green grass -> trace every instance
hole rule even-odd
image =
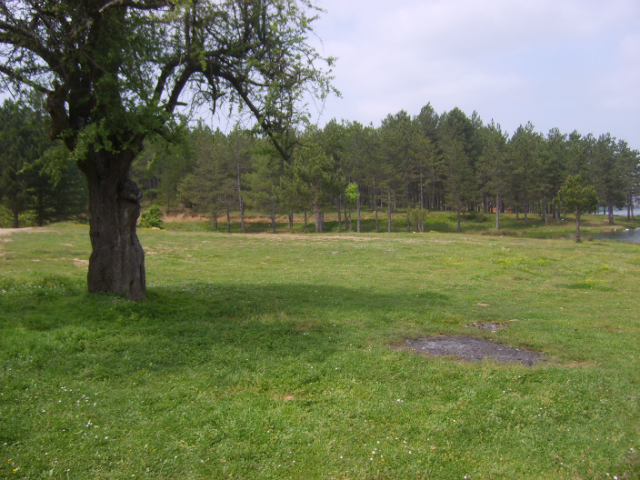
[[[476,212],[471,212],[462,217],[461,229],[463,233],[496,236],[520,236],[528,238],[551,239],[575,234],[576,228],[574,216],[566,216],[566,221],[549,219],[549,225],[545,224],[543,218],[537,214],[530,214],[526,224],[521,213],[518,220],[515,214],[501,214],[501,231],[495,231],[495,214],[480,214],[484,221],[474,218]],[[626,217],[615,216],[615,226],[608,225],[606,215],[583,215],[581,222],[581,231],[583,238],[587,240],[595,233],[621,229],[640,227],[640,220],[626,222]],[[425,220],[425,232],[440,233],[457,233],[457,219],[455,213],[442,211],[429,212]],[[167,230],[189,232],[215,232],[210,221],[169,221],[164,222]],[[245,227],[247,233],[272,233],[272,228],[269,218],[249,214]],[[392,233],[406,233],[406,213],[401,210],[392,215]],[[374,213],[363,211],[361,217],[361,233],[376,233]],[[336,212],[328,212],[325,217],[325,233],[339,233],[339,226]],[[289,232],[289,224],[285,217],[278,217],[276,224],[278,234]],[[231,233],[241,233],[239,213],[234,212],[231,217]],[[292,233],[305,233],[304,224],[301,217],[297,215]],[[381,212],[379,216],[379,232],[387,232],[387,213]],[[227,232],[226,218],[220,217],[218,225],[218,232]],[[309,216],[306,234],[315,231],[313,216]],[[356,230],[356,213],[352,212],[353,230]],[[343,218],[342,231],[347,232]],[[417,231],[414,223],[412,230]]]
[[[139,233],[146,252],[149,298],[137,304],[112,296],[86,294],[84,280],[89,249],[88,227],[61,224],[0,237],[0,478],[66,478],[89,479],[160,478],[428,479],[531,478],[576,479],[640,478],[640,413],[639,245],[610,242],[529,239],[534,225],[514,236],[497,237],[466,233],[389,234],[335,235],[231,235],[204,231],[144,230]],[[546,360],[533,368],[493,362],[465,363],[447,358],[431,358],[392,348],[404,339],[439,334],[464,334],[544,352]],[[494,332],[468,327],[475,322],[507,322],[509,327]]]

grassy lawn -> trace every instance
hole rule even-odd
[[[501,214],[501,232],[495,231],[495,214],[466,214],[461,225],[462,233],[498,236],[522,236],[526,238],[553,239],[575,234],[576,228],[574,216],[568,215],[565,221],[550,219],[548,226],[538,214],[530,214],[526,224],[522,213],[517,220],[516,214]],[[615,226],[609,226],[605,215],[583,215],[581,222],[581,230],[583,238],[588,240],[592,234],[617,229],[635,228],[640,227],[640,220],[626,222],[625,216],[615,216]],[[436,233],[457,233],[457,219],[455,213],[439,211],[429,213],[425,220],[425,232]],[[171,221],[176,217],[169,217],[165,224],[167,230],[189,232],[215,232],[210,221]],[[271,233],[272,227],[268,218],[247,212],[246,233]],[[363,211],[361,217],[361,233],[375,233],[375,215],[368,211]],[[406,212],[399,211],[392,216],[392,233],[406,233]],[[325,217],[325,233],[339,233],[338,214],[329,211]],[[289,232],[289,225],[286,216],[276,218],[277,233]],[[231,233],[241,233],[239,214],[235,212],[231,217]],[[296,215],[292,233],[305,233],[303,218]],[[387,222],[386,211],[379,214],[379,232],[387,233]],[[218,220],[218,232],[227,232],[226,217]],[[308,217],[307,234],[314,231],[313,216]],[[356,231],[356,214],[352,211],[353,230]],[[346,232],[343,218],[342,231]],[[415,224],[411,229],[416,230]]]
[[[61,224],[0,236],[0,478],[151,479],[274,478],[317,479],[599,479],[640,477],[640,319],[640,245],[595,241],[578,244],[569,240],[528,238],[572,232],[572,220],[544,227],[536,216],[527,228],[507,217],[503,227],[518,232],[510,237],[479,235],[492,224],[465,222],[464,234],[445,233],[456,224],[443,214],[430,216],[426,234],[315,234],[247,235],[211,233],[204,223],[169,225],[167,231],[145,230],[139,233],[146,252],[149,299],[136,304],[111,296],[93,296],[84,292],[89,243],[87,226]],[[543,352],[547,359],[532,367],[488,361],[466,364],[453,358],[431,358],[393,347],[404,340],[442,333],[471,336]],[[483,322],[505,322],[510,326],[493,332],[471,326]],[[587,217],[582,228],[605,229],[602,217]]]

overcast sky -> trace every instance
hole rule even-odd
[[[494,119],[510,132],[530,120],[541,133],[556,127],[567,133],[577,129],[581,134],[609,132],[617,138],[627,140],[632,148],[640,149],[640,0],[317,0],[326,11],[315,24],[315,31],[322,42],[313,40],[324,55],[339,57],[334,72],[334,84],[342,93],[343,98],[330,98],[326,104],[318,123],[323,124],[332,118],[353,120],[376,125],[388,114],[404,110],[415,116],[429,101],[438,113],[458,107],[469,115],[476,109],[485,122]]]

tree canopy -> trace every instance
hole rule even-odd
[[[0,73],[3,88],[17,93],[31,89],[47,96],[46,107],[51,118],[49,136],[63,141],[88,180],[92,248],[88,278],[89,292],[116,291],[136,300],[145,296],[144,254],[135,232],[141,195],[137,186],[129,179],[129,168],[149,135],[171,136],[178,122],[177,108],[185,102],[194,107],[205,105],[215,111],[221,107],[251,115],[283,157],[290,158],[291,146],[287,139],[291,128],[305,116],[299,105],[304,95],[311,94],[322,98],[332,91],[330,77],[321,63],[332,64],[333,58],[323,58],[306,42],[317,10],[306,0],[4,0],[0,5]]]

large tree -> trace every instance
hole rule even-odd
[[[313,6],[305,0],[2,0],[0,8],[0,88],[32,89],[47,95],[47,109],[51,117],[50,137],[62,139],[87,178],[90,198],[90,234],[92,246],[88,277],[89,292],[117,292],[136,300],[145,297],[144,253],[136,234],[136,222],[139,215],[141,191],[129,177],[130,164],[142,149],[145,138],[153,134],[170,135],[177,107],[184,101],[197,105],[241,107],[270,135],[280,153],[288,158],[291,154],[278,132],[290,132],[291,122],[299,118],[296,105],[307,92],[323,97],[330,90],[329,77],[320,66],[321,56],[306,42],[311,28]]]

